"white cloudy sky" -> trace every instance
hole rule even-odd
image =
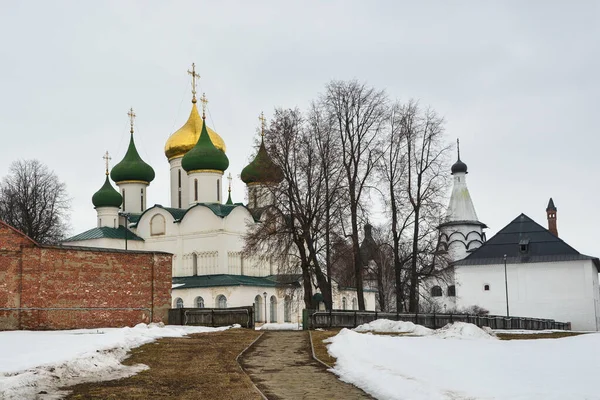
[[[132,105],[137,114],[136,140],[142,157],[154,167],[157,176],[149,189],[149,203],[168,205],[168,164],[162,149],[167,138],[185,122],[191,105],[187,69],[194,61],[201,76],[200,89],[209,96],[210,124],[226,141],[234,182],[234,201],[243,201],[244,187],[238,177],[250,153],[261,109],[269,116],[275,106],[304,108],[331,79],[358,79],[385,90],[395,99],[415,98],[434,108],[447,119],[448,141],[460,136],[463,159],[469,166],[469,185],[480,219],[489,225],[488,238],[522,212],[545,226],[545,207],[551,195],[557,204],[559,235],[581,252],[599,256],[600,250],[595,237],[600,214],[595,212],[600,191],[596,179],[600,141],[596,119],[600,103],[600,44],[600,2],[490,1],[329,1],[325,2],[205,1],[5,1],[0,4],[0,132],[4,141],[0,149],[0,175],[4,175],[13,159],[38,158],[56,172],[66,184],[73,199],[72,234],[96,225],[91,196],[103,183],[103,154],[107,149],[116,161],[124,155],[128,138],[127,111]]]

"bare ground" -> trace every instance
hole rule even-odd
[[[82,384],[63,389],[72,391],[67,399],[229,399],[258,400],[262,398],[237,362],[236,357],[261,334],[257,331],[244,329],[233,329],[225,331],[192,335],[182,338],[164,338],[132,350],[131,357],[122,363],[130,366],[140,363],[148,365],[150,369],[128,378],[111,381]]]
[[[241,363],[244,369],[260,390],[271,400],[288,399],[316,399],[320,400],[331,399],[373,399],[368,395],[354,386],[341,381],[321,364],[313,359],[308,331],[292,332],[266,332],[241,358]]]

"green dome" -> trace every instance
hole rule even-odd
[[[278,183],[282,181],[283,175],[281,168],[273,162],[266,149],[263,141],[262,141],[257,154],[253,161],[244,168],[241,173],[241,180],[247,184],[258,183]]]
[[[117,182],[117,183],[125,181],[141,181],[149,183],[154,179],[155,173],[151,166],[144,162],[139,155],[136,149],[132,132],[131,136],[129,146],[125,156],[120,162],[113,167],[110,174],[113,181]]]
[[[224,152],[215,147],[211,140],[207,130],[206,123],[203,123],[199,139],[195,146],[184,155],[181,164],[183,169],[187,172],[199,170],[212,170],[225,171],[229,165],[229,161]]]
[[[108,174],[106,178],[104,185],[94,194],[92,198],[92,202],[95,208],[102,207],[115,207],[117,208],[121,206],[123,200],[122,196],[118,191],[114,189],[109,180]]]

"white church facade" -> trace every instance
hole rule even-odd
[[[66,240],[69,245],[138,250],[153,250],[173,253],[173,266],[172,307],[224,307],[255,306],[258,321],[283,322],[298,322],[304,307],[302,286],[298,275],[279,275],[277,266],[259,255],[250,257],[243,254],[244,236],[252,224],[259,223],[258,210],[269,205],[271,200],[268,187],[281,179],[262,141],[256,157],[240,174],[248,189],[248,205],[232,202],[230,184],[228,198],[223,198],[224,187],[223,176],[229,165],[224,140],[206,125],[204,116],[205,100],[203,95],[203,116],[198,111],[195,90],[193,90],[192,107],[189,118],[182,127],[170,136],[165,146],[165,153],[170,167],[170,207],[158,205],[146,208],[147,190],[154,177],[154,169],[142,160],[137,151],[134,140],[133,111],[130,111],[131,131],[130,143],[124,158],[109,171],[107,162],[105,184],[91,199],[98,214],[96,227]],[[352,307],[356,302],[356,291],[350,288],[338,288],[334,282],[333,293],[334,308]],[[365,292],[367,310],[375,310],[374,292]],[[109,176],[117,185],[118,191],[113,188]],[[190,71],[195,81],[195,71]]]
[[[438,252],[450,265],[437,277],[424,280],[421,286],[422,295],[437,312],[445,312],[467,309],[476,306],[488,310],[490,314],[552,319],[563,322],[570,322],[573,330],[600,331],[600,290],[598,277],[600,262],[598,258],[581,254],[558,237],[556,214],[557,210],[551,198],[547,208],[548,230],[522,213],[487,241],[483,229],[487,227],[478,220],[466,183],[467,166],[461,161],[459,152],[458,160],[452,167],[454,184],[445,220],[440,226]]]

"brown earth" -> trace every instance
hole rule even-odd
[[[319,400],[342,399],[373,399],[368,395],[354,386],[341,381],[321,364],[312,358],[309,335],[307,331],[293,332],[266,332],[240,359],[242,366],[252,380],[268,399],[276,400],[283,399],[315,399]]]
[[[262,398],[237,362],[235,358],[261,334],[253,330],[241,329],[231,329],[226,331],[192,335],[182,338],[164,338],[137,348],[131,352],[131,357],[124,361],[125,365],[146,364],[151,368],[129,378],[111,381],[82,384],[63,389],[73,391],[66,399],[229,399],[258,400]]]

